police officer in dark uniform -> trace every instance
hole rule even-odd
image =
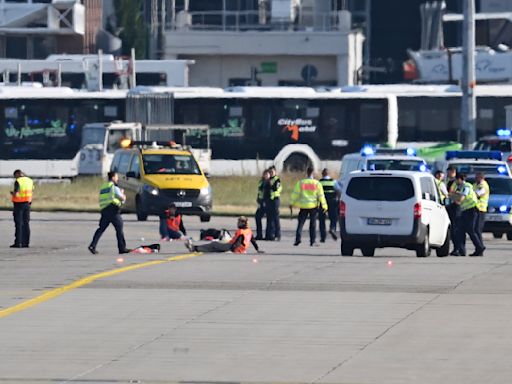
[[[459,205],[455,203],[454,198],[457,187],[456,178],[456,168],[451,166],[447,168],[446,188],[448,193],[449,200],[448,203],[445,207],[451,222],[450,231],[450,236],[455,250],[458,246],[457,241],[457,223],[461,213],[461,210]]]
[[[262,220],[266,213],[266,204],[270,199],[270,174],[268,170],[265,170],[263,173],[258,185],[257,201],[258,207],[255,214],[256,228],[256,240],[263,240],[263,235]]]
[[[269,167],[270,177],[270,198],[267,204],[266,215],[267,213],[267,224],[265,240],[274,241],[272,240],[280,241],[281,237],[280,220],[279,207],[280,209],[280,196],[282,191],[282,187],[280,178],[276,174],[276,170],[275,166]]]
[[[115,172],[108,172],[108,181],[102,184],[100,188],[99,199],[99,203],[101,212],[101,216],[98,228],[94,234],[92,241],[88,247],[88,250],[93,254],[97,254],[96,247],[99,240],[103,233],[111,223],[115,229],[119,254],[129,253],[129,251],[126,247],[125,237],[123,231],[123,221],[120,212],[121,205],[125,202],[126,198],[124,192],[117,186],[118,178],[118,174]]]
[[[329,228],[329,233],[335,241],[337,239],[336,230],[337,224],[337,220],[338,212],[337,214],[338,204],[337,193],[335,187],[335,181],[330,177],[326,168],[322,169],[322,177],[319,181],[323,188],[324,194],[328,207],[327,214],[323,209],[319,208],[319,216],[320,242],[325,242],[326,238],[326,219],[328,215],[330,223]]]

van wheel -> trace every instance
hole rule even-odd
[[[503,235],[503,233],[494,232],[493,235],[494,238],[497,239],[501,239]]]
[[[416,252],[417,257],[426,257],[430,256],[431,251],[430,247],[429,236],[429,231],[428,228],[423,243],[418,245]]]
[[[505,235],[507,236],[507,240],[512,240],[512,232],[509,232]]]
[[[144,211],[142,207],[142,203],[141,203],[139,198],[137,198],[136,203],[136,212],[137,220],[140,221],[146,221],[148,216],[147,212]]]
[[[450,247],[450,228],[448,228],[446,236],[445,241],[441,247],[435,250],[438,257],[443,257],[448,256]]]
[[[200,221],[203,222],[209,222],[211,218],[211,216],[209,215],[201,215],[200,217]]]
[[[354,248],[349,243],[342,241],[341,244],[341,255],[344,256],[353,256]]]
[[[375,248],[369,247],[363,247],[362,249],[361,247],[361,251],[363,255],[364,256],[373,257],[375,252]]]

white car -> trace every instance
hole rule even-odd
[[[446,151],[446,160],[437,163],[437,168],[446,173],[447,167],[454,167],[457,172],[472,175],[482,171],[485,175],[492,176],[505,176],[512,177],[512,173],[506,161],[502,161],[503,154],[498,151],[488,151],[471,150],[467,151]]]
[[[432,174],[410,171],[356,171],[347,175],[342,189],[340,205],[341,255],[352,256],[355,248],[360,248],[364,256],[374,256],[375,248],[390,247],[397,247],[415,250],[418,257],[428,257],[432,248],[436,250],[437,256],[445,256],[449,255],[450,237],[450,220],[445,208],[442,204]]]

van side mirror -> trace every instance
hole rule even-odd
[[[137,179],[141,177],[133,171],[130,171],[126,173],[126,177],[133,178],[137,178]]]
[[[208,172],[204,172],[204,176],[207,178],[210,178],[210,173]]]

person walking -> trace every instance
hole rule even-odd
[[[282,192],[282,187],[280,178],[276,174],[276,170],[275,166],[269,167],[270,181],[269,179],[270,187],[270,198],[267,203],[266,215],[267,213],[267,224],[265,240],[274,241],[272,240],[280,241],[281,237],[280,220],[280,215],[279,211],[280,205],[280,196]]]
[[[291,196],[291,203],[290,208],[295,207],[294,206],[299,208],[298,221],[294,246],[298,246],[301,242],[302,229],[307,218],[309,217],[310,221],[309,231],[310,239],[310,246],[316,246],[316,220],[319,207],[325,212],[329,209],[326,202],[322,185],[318,180],[314,179],[313,174],[314,171],[312,167],[308,167],[307,172],[307,177],[297,182]]]
[[[119,175],[115,172],[108,172],[108,181],[101,185],[99,195],[99,202],[101,213],[101,217],[99,222],[99,226],[94,235],[88,249],[93,255],[98,253],[96,249],[99,239],[110,224],[114,226],[116,234],[118,250],[119,254],[130,253],[127,248],[123,231],[123,221],[120,212],[120,208],[126,199],[124,191],[117,186]]]
[[[455,203],[459,205],[461,212],[457,220],[456,227],[456,246],[451,255],[456,256],[466,256],[466,248],[465,244],[466,240],[466,234],[468,234],[476,250],[469,256],[483,256],[485,248],[477,234],[477,227],[476,229],[478,211],[477,206],[478,199],[472,185],[466,181],[466,175],[457,173],[456,182],[457,188],[454,195]]]
[[[13,191],[11,191],[11,200],[13,204],[13,217],[15,225],[15,238],[14,243],[9,247],[14,248],[28,248],[30,241],[30,212],[34,186],[32,179],[26,176],[20,169],[14,171],[13,175],[15,179]]]
[[[483,230],[485,222],[485,216],[487,211],[490,193],[490,189],[489,185],[485,179],[485,176],[483,172],[478,172],[475,176],[475,182],[473,185],[474,190],[478,199],[477,204],[477,216],[476,231],[479,238],[483,246]]]
[[[336,231],[338,215],[338,203],[336,187],[336,183],[329,175],[327,168],[322,169],[322,177],[319,181],[323,189],[328,208],[327,214],[320,207],[318,212],[319,218],[320,242],[325,242],[326,238],[326,218],[329,217],[329,233],[335,241],[337,238]]]
[[[262,174],[262,176],[258,184],[257,199],[258,208],[255,213],[256,231],[256,240],[263,240],[263,231],[262,220],[266,213],[266,205],[270,198],[270,174],[268,170],[265,170]]]

